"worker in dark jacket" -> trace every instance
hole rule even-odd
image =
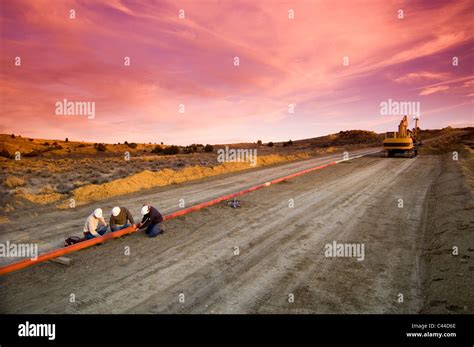
[[[141,213],[143,216],[141,223],[137,224],[137,229],[142,229],[146,228],[146,233],[150,237],[154,237],[161,233],[162,233],[161,223],[163,222],[163,217],[157,209],[153,207],[148,205],[144,205],[141,210]]]
[[[110,220],[110,228],[112,232],[126,228],[135,223],[132,215],[128,209],[124,207],[118,207],[118,206],[113,208],[111,213]]]

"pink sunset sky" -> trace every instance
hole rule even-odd
[[[31,137],[80,140],[98,142],[161,142],[185,145],[193,143],[226,143],[246,141],[277,141],[308,138],[351,129],[363,129],[382,132],[395,130],[401,117],[397,115],[381,115],[380,104],[385,101],[421,102],[421,128],[473,126],[474,60],[473,2],[469,0],[449,1],[357,1],[270,1],[225,1],[65,0],[2,0],[0,4],[1,22],[1,122],[0,133],[13,133]],[[64,100],[96,102],[96,117],[92,119],[79,115],[55,115],[55,102]],[[15,57],[21,57],[21,66],[15,66]],[[124,57],[130,57],[130,66],[124,66]],[[288,112],[288,104],[294,104],[294,113]],[[234,67],[234,57],[239,57],[240,65]],[[294,19],[289,18],[289,9],[294,10]],[[349,65],[343,65],[344,56],[349,58]],[[75,18],[70,18],[70,9],[75,10]],[[179,112],[179,104],[184,104],[184,113]],[[453,65],[453,57],[457,57],[458,65]],[[185,18],[178,17],[182,8]]]

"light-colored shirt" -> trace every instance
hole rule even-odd
[[[89,215],[85,223],[84,228],[84,232],[89,232],[93,235],[96,236],[100,236],[96,231],[99,223],[99,221],[101,225],[106,225],[106,223],[103,217],[99,218],[96,218],[93,213]]]

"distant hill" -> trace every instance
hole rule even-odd
[[[65,156],[71,157],[78,156],[87,156],[100,154],[104,156],[111,156],[122,155],[127,151],[132,155],[140,155],[151,152],[158,145],[154,144],[140,144],[132,143],[102,144],[86,142],[59,140],[36,139],[23,137],[19,135],[0,134],[0,157],[13,159],[17,150],[24,157],[36,157],[40,156],[44,157]],[[284,147],[287,149],[307,149],[316,148],[339,147],[351,145],[380,145],[385,135],[365,130],[348,130],[337,133],[313,138],[270,143],[263,143],[258,147],[269,151]],[[460,130],[449,127],[443,129],[425,130],[421,130],[421,137],[426,139],[432,137],[451,131]],[[248,148],[255,147],[257,142],[250,143],[226,144],[215,145],[214,148],[221,148],[225,146],[236,148]],[[190,153],[197,151],[203,151],[203,145],[191,145],[189,146],[180,146],[180,153]],[[163,149],[169,145],[162,145]]]

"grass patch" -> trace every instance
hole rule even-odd
[[[26,184],[26,181],[22,178],[14,176],[7,176],[4,181],[3,184],[5,186],[10,189],[23,186]]]

